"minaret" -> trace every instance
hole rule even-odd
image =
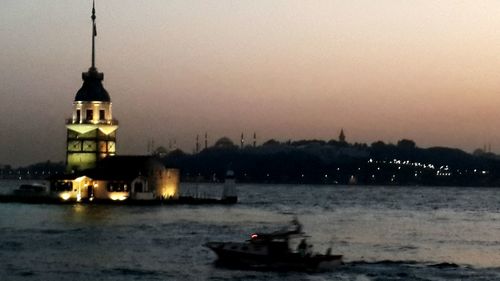
[[[206,131],[205,133],[205,143],[204,141],[205,149],[209,148],[208,147],[208,136]]]
[[[97,161],[111,155],[115,155],[116,151],[116,131],[118,127],[118,121],[112,118],[112,103],[109,95],[102,85],[104,74],[99,72],[95,66],[95,38],[97,34],[96,30],[95,15],[95,5],[93,1],[92,12],[92,53],[91,66],[87,72],[82,73],[83,84],[76,94],[73,104],[73,111],[72,118],[68,119],[66,123],[67,131],[67,147],[66,168],[67,172],[75,172],[95,167]]]
[[[245,140],[244,139],[244,135],[245,134],[241,133],[240,144],[242,150],[244,147]]]
[[[195,152],[198,153],[199,151],[199,146],[200,148],[199,143],[199,135],[196,135],[196,145]]]
[[[346,142],[346,138],[342,127],[339,137],[339,142],[344,143]]]
[[[253,147],[256,147],[256,141],[257,135],[256,137],[256,132],[254,132],[253,137]]]

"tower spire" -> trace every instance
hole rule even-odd
[[[97,34],[96,29],[95,18],[96,20],[95,11],[95,0],[93,0],[92,13],[91,19],[92,19],[92,59],[91,69],[95,69],[95,38]]]

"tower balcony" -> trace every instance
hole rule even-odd
[[[97,125],[116,125],[116,127],[119,123],[118,120],[114,119],[108,120],[74,120],[71,118],[65,120],[67,125],[72,124],[78,124]]]

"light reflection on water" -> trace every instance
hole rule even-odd
[[[240,203],[233,206],[112,206],[0,204],[0,260],[8,261],[0,265],[0,276],[9,276],[10,280],[40,279],[45,280],[86,280],[99,278],[107,280],[264,280],[282,280],[283,276],[276,273],[235,271],[213,267],[215,256],[201,244],[210,240],[231,241],[246,240],[251,232],[277,230],[297,215],[310,235],[316,251],[323,252],[332,245],[335,252],[345,255],[346,266],[334,272],[311,275],[300,273],[286,273],[286,279],[299,280],[328,280],[334,278],[344,280],[364,280],[384,279],[402,280],[422,278],[438,280],[455,279],[500,279],[500,226],[500,212],[497,205],[496,189],[452,188],[301,186],[260,186],[246,185],[239,187]],[[429,265],[442,263],[459,264],[458,268],[436,268]]]

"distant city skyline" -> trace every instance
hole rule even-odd
[[[255,131],[259,145],[265,140],[337,139],[343,127],[348,142],[372,143],[379,140],[394,143],[401,139],[413,139],[420,147],[441,146],[456,147],[470,152],[486,145],[495,153],[500,146],[500,58],[500,1],[398,1],[394,0],[318,1],[163,1],[97,0],[96,66],[104,75],[104,85],[112,97],[114,116],[120,120],[117,154],[146,154],[151,140],[165,147],[173,140],[184,151],[193,152],[197,134],[202,147],[206,131],[211,145],[220,137],[227,136],[238,145],[243,131],[248,145]],[[0,86],[0,164],[25,165],[46,160],[65,161],[65,120],[71,116],[73,98],[82,84],[81,75],[90,66],[92,25],[90,19],[92,1],[47,1],[7,0],[2,2],[0,33]]]

